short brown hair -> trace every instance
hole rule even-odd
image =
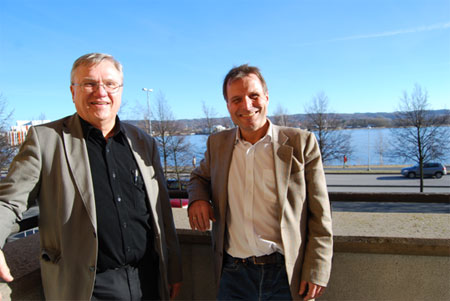
[[[238,79],[245,77],[251,74],[255,74],[259,79],[261,82],[264,91],[267,95],[268,91],[267,86],[263,76],[262,75],[258,67],[252,66],[247,65],[249,64],[244,64],[237,67],[232,68],[228,73],[225,78],[223,84],[223,94],[225,101],[229,101],[227,99],[227,85]]]

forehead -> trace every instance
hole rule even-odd
[[[259,90],[259,89],[263,90],[262,84],[259,78],[254,74],[250,74],[245,76],[233,79],[233,80],[228,82],[227,86],[227,90],[231,89],[235,89],[254,90]]]
[[[258,86],[258,85],[262,87],[262,85],[258,77],[254,74],[250,74],[245,76],[236,78],[228,82],[227,87],[236,86],[242,86],[246,87],[251,86]]]
[[[122,77],[121,73],[115,66],[112,62],[106,60],[100,61],[102,62],[91,64],[86,64],[78,66],[75,70],[74,75],[76,77],[111,77],[109,78],[116,77]]]

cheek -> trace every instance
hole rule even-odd
[[[227,109],[230,114],[234,113],[233,112],[233,110],[232,105],[231,105],[227,103]]]
[[[259,107],[263,108],[267,107],[268,103],[269,102],[265,99],[260,99],[257,104]]]
[[[121,96],[116,96],[118,97],[114,97],[113,101],[115,106],[120,106],[121,102]]]

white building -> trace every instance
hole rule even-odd
[[[19,120],[15,126],[11,126],[11,130],[8,133],[8,140],[10,145],[12,146],[16,146],[21,145],[24,141],[27,135],[29,128],[32,126],[38,125],[50,122],[50,120],[31,120],[33,121],[25,120]]]
[[[213,131],[214,133],[224,131],[222,130],[226,130],[226,127],[225,127],[221,125],[215,125]]]

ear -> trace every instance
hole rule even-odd
[[[70,85],[70,89],[72,96],[72,101],[75,102],[74,99],[74,95],[75,91],[74,90],[74,86],[72,85]]]

